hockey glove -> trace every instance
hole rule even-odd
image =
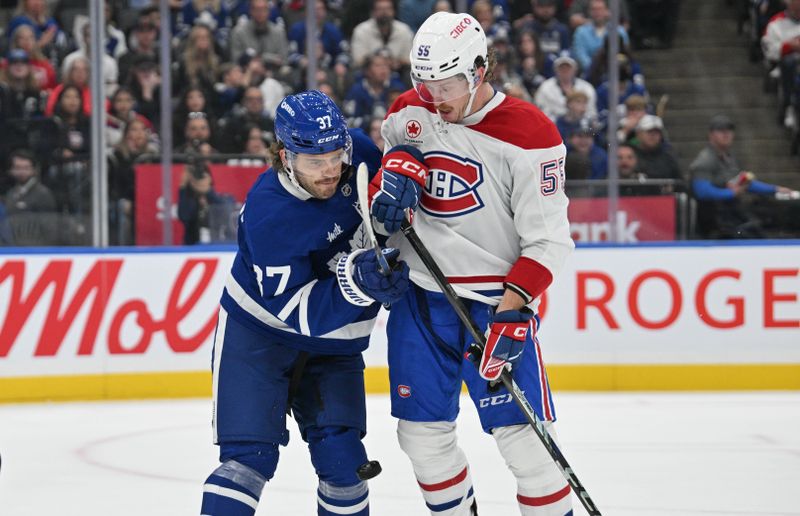
[[[407,145],[398,145],[389,150],[382,160],[382,173],[380,190],[376,195],[372,204],[372,214],[378,222],[383,223],[385,229],[391,234],[398,230],[404,217],[406,209],[415,209],[419,203],[428,172],[428,168],[421,152],[413,146]]]
[[[488,331],[486,345],[479,366],[479,373],[485,380],[496,381],[507,366],[510,370],[521,356],[524,345],[533,315],[531,311],[505,310],[495,314]]]
[[[359,289],[373,299],[383,304],[390,304],[400,299],[409,287],[409,267],[404,261],[396,261],[400,250],[392,248],[387,248],[382,250],[386,259],[392,267],[391,273],[386,277],[380,269],[375,253],[371,250],[359,253],[353,260],[353,269],[352,278]]]

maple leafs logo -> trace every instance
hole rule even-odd
[[[412,119],[407,122],[406,127],[406,131],[407,135],[411,138],[415,138],[419,136],[422,130],[421,124],[417,121]]]

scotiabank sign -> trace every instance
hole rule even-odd
[[[540,336],[546,361],[553,364],[628,363],[800,363],[800,245],[719,247],[693,246],[578,248],[543,299]],[[0,377],[131,372],[208,371],[218,302],[233,256],[232,252],[144,252],[130,254],[0,255]],[[367,365],[385,365],[386,341],[379,324],[366,355]]]
[[[161,169],[160,164],[140,164],[135,166],[136,202],[135,216],[136,238],[136,245],[163,245],[164,200],[162,196]],[[247,193],[258,176],[266,167],[233,166],[218,164],[213,164],[209,166],[215,191],[221,194],[229,195],[239,202],[244,202]],[[185,165],[175,164],[171,171],[172,202],[174,206],[169,216],[172,221],[173,244],[183,243],[183,224],[178,220],[177,213],[178,192],[184,177]]]
[[[612,223],[617,236],[617,241],[624,243],[632,243],[642,241],[674,241],[676,236],[676,202],[674,196],[666,196],[650,196],[620,197],[616,214],[611,224],[608,220],[608,202],[606,198],[578,198],[570,199],[568,213],[572,238],[577,242],[608,242]]]

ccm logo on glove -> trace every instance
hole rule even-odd
[[[403,158],[388,158],[384,164],[384,169],[389,170],[393,172],[404,173],[409,176],[413,177],[423,183],[424,183],[427,175],[428,169],[419,163]]]

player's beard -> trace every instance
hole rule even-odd
[[[316,199],[325,200],[331,198],[335,193],[342,176],[341,171],[337,176],[325,176],[325,177],[312,180],[301,175],[297,176],[298,182],[301,186],[304,189]]]

